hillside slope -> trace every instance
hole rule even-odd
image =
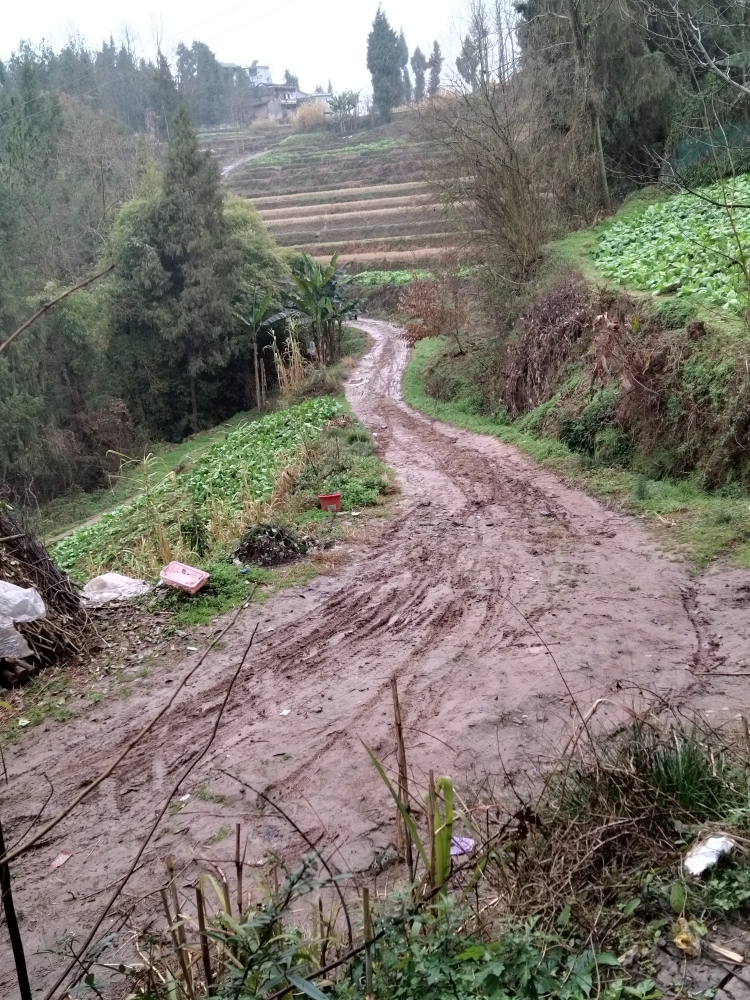
[[[623,507],[647,519],[670,547],[676,548],[699,569],[718,557],[750,566],[750,456],[747,445],[750,422],[750,384],[747,366],[750,331],[740,311],[748,292],[739,273],[705,235],[695,234],[706,207],[681,196],[667,200],[657,191],[648,191],[627,202],[616,216],[551,245],[541,272],[525,290],[507,327],[498,330],[496,318],[475,312],[465,334],[469,349],[462,354],[451,344],[431,340],[419,344],[407,380],[407,399],[433,416],[510,441],[598,495],[616,499]],[[649,268],[639,263],[649,253]]]
[[[227,188],[232,192],[252,199],[279,245],[304,251],[323,260],[339,252],[342,261],[368,268],[406,266],[437,256],[459,239],[457,220],[448,218],[431,194],[428,178],[435,151],[415,136],[413,115],[404,112],[389,124],[343,137],[332,128],[309,133],[297,133],[284,126],[263,126],[250,129],[247,141],[217,133],[204,135],[224,165]]]

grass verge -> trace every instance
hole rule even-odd
[[[558,440],[534,434],[534,413],[508,424],[503,414],[483,414],[481,403],[468,387],[450,401],[440,401],[427,394],[423,377],[449,356],[447,341],[435,338],[429,338],[416,343],[404,376],[404,396],[409,405],[429,415],[466,430],[490,435],[517,447],[540,464],[607,502],[613,503],[640,517],[656,533],[663,544],[683,557],[695,572],[702,570],[713,560],[722,555],[740,567],[750,567],[750,508],[747,495],[731,487],[708,493],[694,478],[676,479],[651,479],[616,465],[596,466]]]
[[[49,542],[55,541],[84,522],[112,510],[136,495],[142,486],[142,475],[135,462],[129,463],[125,462],[117,474],[112,475],[110,488],[87,492],[79,491],[50,501],[40,506],[33,517],[33,525],[39,536]],[[166,478],[174,468],[181,467],[188,469],[194,466],[209,447],[224,438],[234,428],[243,422],[250,422],[258,418],[259,413],[252,411],[238,414],[221,425],[193,436],[178,445],[159,444],[152,449],[154,460],[151,471],[154,486]]]

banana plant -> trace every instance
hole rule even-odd
[[[253,348],[253,353],[256,407],[263,410],[263,399],[259,367],[258,340],[259,334],[281,318],[281,314],[277,313],[269,315],[272,300],[272,296],[268,293],[259,303],[254,296],[252,310],[247,317],[235,311],[234,316],[250,331]]]
[[[323,265],[305,253],[298,271],[292,275],[294,286],[292,301],[293,310],[306,319],[311,329],[320,363],[327,364],[335,360],[340,346],[337,338],[345,318],[357,310],[357,301],[346,296],[346,289],[352,279],[338,264],[338,254],[334,255],[329,264]]]

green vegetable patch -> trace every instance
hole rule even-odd
[[[51,551],[58,565],[80,579],[108,570],[114,570],[153,579],[161,566],[174,558],[200,560],[240,536],[244,520],[252,520],[254,506],[269,501],[277,487],[280,473],[294,462],[300,450],[312,446],[331,419],[342,416],[346,404],[331,397],[313,399],[236,428],[211,446],[189,474],[172,473],[152,488],[148,476],[144,477],[144,486],[134,500],[111,511],[94,524],[80,528],[59,542]]]
[[[424,269],[414,270],[389,270],[365,271],[356,275],[355,281],[361,288],[369,288],[387,285],[406,285],[415,280],[429,280],[433,277],[431,271]]]
[[[627,286],[660,294],[675,293],[679,296],[694,296],[705,304],[737,315],[748,308],[748,252],[750,248],[750,174],[737,178],[702,189],[695,195],[680,195],[616,219],[608,226],[591,253],[598,269],[605,276]]]

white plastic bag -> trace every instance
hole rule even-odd
[[[14,629],[14,624],[31,622],[45,617],[46,613],[44,602],[38,592],[32,588],[22,588],[10,583],[0,580],[0,657],[23,658],[32,655],[32,651],[25,639]]]
[[[149,591],[149,585],[141,580],[133,579],[117,573],[106,573],[89,581],[83,589],[82,593],[84,598],[92,605],[104,604],[114,600],[122,600],[141,595]]]
[[[724,833],[720,833],[695,844],[690,849],[684,859],[684,867],[694,876],[700,875],[707,869],[716,864],[722,855],[730,853],[736,845],[736,841]]]

